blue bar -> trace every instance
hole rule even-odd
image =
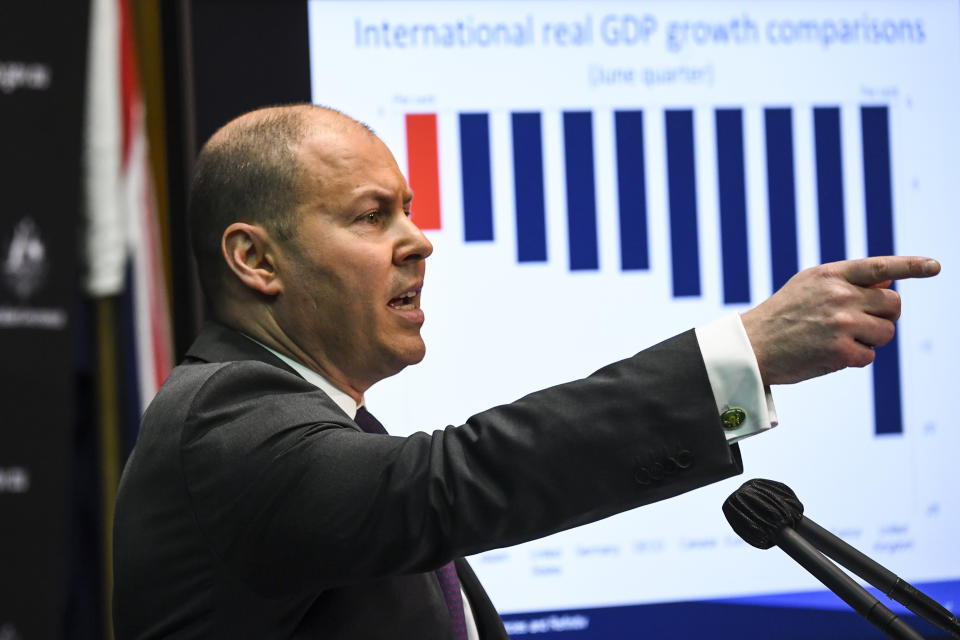
[[[591,112],[587,111],[563,112],[564,142],[568,227],[569,265],[571,270],[598,270],[598,251],[594,173],[592,118]]]
[[[766,108],[765,115],[766,145],[771,255],[773,289],[777,290],[799,270],[796,215],[792,125],[790,108]]]
[[[728,304],[750,302],[749,255],[748,248],[742,115],[741,109],[717,109],[715,113],[716,128],[717,158],[724,295],[724,302]]]
[[[461,113],[459,117],[460,131],[461,167],[465,241],[490,241],[494,239],[493,225],[491,169],[488,113]]]
[[[539,112],[516,112],[511,114],[512,125],[515,199],[516,211],[518,262],[545,262],[547,258],[541,126],[541,117]]]
[[[824,263],[846,259],[846,248],[844,218],[844,200],[842,170],[842,157],[840,131],[840,109],[836,107],[816,107],[814,111],[814,128],[817,186],[819,225],[820,261]]]
[[[892,191],[888,120],[888,109],[884,106],[863,106],[861,110],[862,143],[868,255],[891,255],[895,253],[893,231]],[[875,418],[875,434],[901,434],[903,430],[898,340],[895,336],[886,346],[877,349],[872,369],[873,375]]]
[[[641,110],[615,111],[615,127],[620,230],[621,268],[625,270],[649,270],[649,262],[644,154],[643,115]]]
[[[691,110],[665,110],[667,171],[673,279],[673,293],[675,297],[700,295],[699,256],[693,128],[693,114]]]

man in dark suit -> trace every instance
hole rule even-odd
[[[933,275],[940,266],[922,258],[871,259],[827,265],[799,274],[779,293],[726,328],[747,360],[717,363],[716,330],[689,331],[579,381],[554,387],[477,415],[460,427],[394,438],[361,406],[368,387],[424,358],[420,293],[431,244],[409,218],[412,195],[390,152],[368,129],[340,113],[311,105],[259,110],[233,121],[214,135],[199,156],[190,205],[194,250],[212,318],[144,415],[138,442],[124,472],[115,510],[115,621],[117,638],[507,638],[495,610],[461,556],[529,540],[671,496],[741,472],[741,459],[732,434],[769,427],[763,385],[792,382],[873,360],[871,347],[891,340],[900,298],[883,284],[892,278]]]

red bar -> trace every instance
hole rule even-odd
[[[411,217],[420,229],[431,230],[441,229],[437,129],[437,118],[435,113],[406,115],[406,125],[408,176],[409,183],[414,195],[411,212]]]

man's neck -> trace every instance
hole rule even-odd
[[[355,398],[350,394],[338,387],[326,377],[309,367],[253,337],[241,332],[246,337],[267,350],[280,359],[306,380],[326,393],[351,419],[355,418],[358,407],[363,404],[363,397]]]
[[[276,322],[274,317],[268,313],[266,317],[237,318],[235,314],[227,314],[235,321],[219,321],[247,336],[276,355],[282,356],[285,361],[294,363],[317,375],[341,393],[348,395],[358,407],[363,404],[363,394],[366,387],[352,384],[350,378],[330,363],[321,362],[305,349],[299,346]]]

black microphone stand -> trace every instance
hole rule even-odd
[[[803,515],[796,526],[797,533],[823,553],[879,589],[890,598],[902,604],[919,617],[939,627],[955,638],[960,638],[960,622],[951,612],[915,587],[808,518]]]
[[[735,532],[751,545],[765,550],[776,544],[861,615],[894,640],[924,640],[921,636],[823,555],[825,553],[927,621],[945,630],[954,638],[960,638],[960,623],[953,614],[917,589],[803,515],[803,506],[789,487],[775,481],[756,479],[747,482],[724,502],[723,511]]]
[[[923,640],[922,636],[901,620],[889,609],[819,552],[807,541],[791,528],[785,527],[775,535],[776,544],[855,610],[891,638],[898,640]]]

